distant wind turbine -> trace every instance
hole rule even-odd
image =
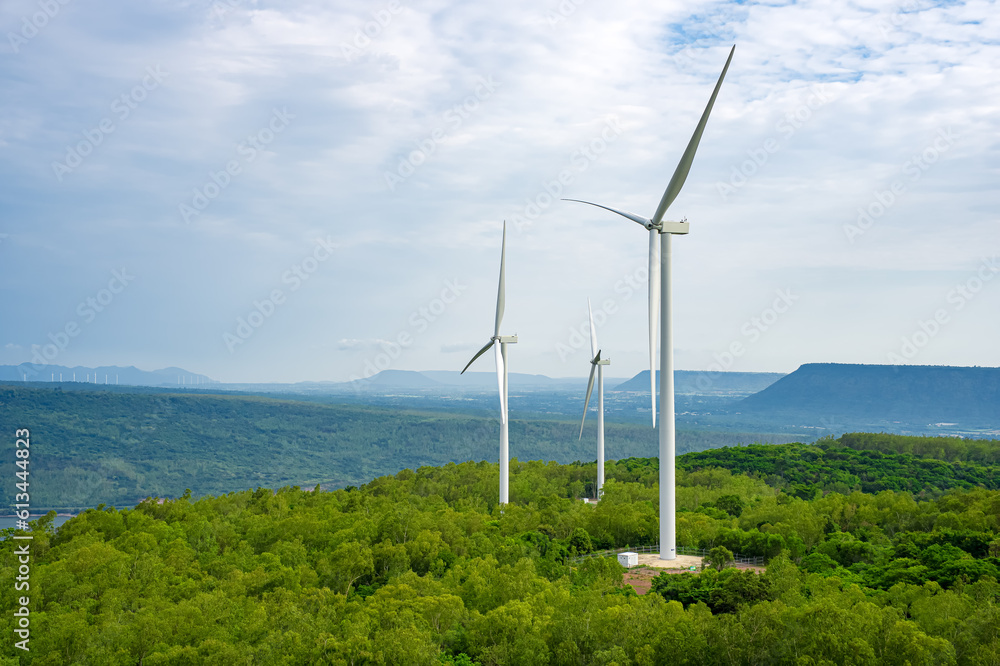
[[[604,405],[603,382],[603,366],[610,365],[610,358],[601,358],[601,351],[598,347],[596,333],[590,300],[588,298],[588,308],[590,328],[591,366],[579,439],[582,439],[584,425],[594,384],[595,370],[597,375],[598,397],[598,442],[597,465],[597,485],[596,498],[601,497],[605,477],[604,468],[605,457],[604,448]]]
[[[502,506],[508,503],[509,461],[508,400],[508,379],[507,346],[518,342],[517,336],[500,336],[500,328],[504,312],[505,300],[505,247],[506,227],[504,222],[503,232],[499,282],[494,333],[489,342],[475,354],[460,374],[464,373],[476,360],[492,347],[494,351],[500,401],[501,429],[499,459],[500,470],[499,501]]]
[[[671,235],[688,234],[689,226],[686,222],[663,221],[664,215],[679,193],[686,179],[709,117],[735,51],[734,45],[701,118],[675,170],[652,218],[648,219],[595,203],[572,199],[567,200],[596,206],[622,216],[643,226],[649,233],[649,327],[650,377],[653,406],[653,423],[655,428],[655,365],[657,314],[660,319],[660,418],[659,443],[660,540],[660,559],[676,560],[675,497],[675,451],[674,374],[671,307]],[[658,235],[660,242],[658,248],[656,241]]]

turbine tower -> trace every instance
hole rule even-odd
[[[660,543],[660,559],[676,560],[675,491],[675,451],[674,374],[671,309],[671,236],[689,233],[689,225],[685,222],[664,221],[663,216],[679,193],[686,179],[711,112],[735,51],[734,45],[701,118],[675,170],[652,218],[648,219],[595,203],[572,199],[567,200],[593,205],[620,215],[641,225],[649,231],[649,330],[650,376],[653,407],[653,423],[655,428],[655,340],[658,314],[660,321],[660,417],[659,443]]]
[[[582,439],[584,425],[594,384],[595,370],[597,375],[598,397],[598,442],[597,465],[597,485],[596,498],[600,499],[605,479],[604,466],[605,459],[604,446],[604,405],[603,382],[603,367],[610,364],[610,358],[601,358],[601,350],[597,348],[597,340],[590,300],[588,298],[588,308],[590,328],[590,342],[592,357],[584,410],[579,439]]]
[[[499,458],[500,473],[499,488],[499,502],[502,506],[508,503],[509,461],[508,405],[508,378],[507,345],[517,343],[517,336],[500,336],[500,328],[504,312],[505,298],[505,247],[506,227],[504,221],[499,280],[494,333],[489,342],[475,354],[460,374],[464,373],[476,360],[492,347],[494,351],[500,402],[501,428]]]

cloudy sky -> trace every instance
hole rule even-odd
[[[512,371],[583,377],[589,369],[580,330],[591,298],[611,376],[628,377],[646,366],[646,234],[638,226],[601,210],[557,200],[584,198],[651,216],[733,44],[738,46],[686,186],[666,217],[690,221],[691,234],[674,239],[676,366],[688,370],[790,371],[807,361],[1000,366],[1000,153],[1000,32],[996,2],[765,2],[552,0],[548,2],[153,0],[141,3],[70,0],[6,0],[0,7],[0,365],[42,360],[61,365],[179,366],[224,381],[344,380],[378,369],[460,369],[492,333],[502,222],[507,219],[507,307],[502,333],[520,336],[511,356]]]

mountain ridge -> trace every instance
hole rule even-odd
[[[739,393],[748,394],[758,392],[787,375],[783,373],[745,372],[719,372],[675,370],[674,375],[676,393]],[[649,370],[643,370],[627,381],[612,388],[613,391],[639,391],[649,393]],[[660,375],[657,370],[657,390]]]
[[[210,377],[173,366],[150,371],[142,370],[133,365],[124,367],[115,365],[91,367],[85,366],[42,365],[30,363],[22,363],[15,365],[0,365],[0,381],[57,382],[68,382],[87,383],[103,385],[120,384],[157,387],[164,386],[193,386],[217,383]]]
[[[862,365],[858,364],[810,363],[738,403],[743,413],[794,414],[822,414],[831,419],[845,416],[926,423],[943,422],[996,424],[1000,419],[1000,368],[969,366]]]

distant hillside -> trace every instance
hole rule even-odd
[[[510,388],[517,390],[548,389],[556,390],[577,388],[581,386],[586,387],[586,377],[572,378],[552,378],[544,375],[510,372],[508,379]],[[443,384],[459,387],[495,389],[497,384],[495,371],[480,371],[476,372],[471,370],[463,374],[458,371],[423,371],[422,374]],[[492,359],[487,362],[493,364]]]
[[[846,433],[837,440],[843,446],[860,451],[879,451],[885,453],[898,453],[911,455],[920,458],[934,458],[950,462],[976,462],[1000,466],[1000,440],[980,439],[967,439],[956,437],[909,437],[886,433]]]
[[[735,473],[754,474],[790,495],[806,499],[822,496],[822,491],[846,494],[858,490],[867,493],[877,493],[886,490],[913,492],[939,492],[946,489],[983,487],[992,490],[1000,490],[1000,466],[963,462],[947,462],[939,459],[918,457],[903,453],[887,453],[876,450],[861,450],[840,446],[840,442],[831,438],[815,445],[794,444],[721,448],[687,454],[678,458],[678,467],[689,471],[702,469],[723,468]],[[897,438],[901,440],[921,438]]]
[[[940,423],[1000,425],[1000,368],[932,366],[897,366],[834,364],[807,364],[762,391],[741,401],[738,406],[742,412],[760,415],[779,415],[806,414],[832,419],[844,418],[894,421],[928,424]]]
[[[721,394],[737,394],[748,395],[763,390],[786,375],[779,373],[725,372],[675,371],[675,392],[716,395]],[[649,391],[649,371],[642,371],[626,382],[616,386],[611,390],[618,391]],[[659,372],[657,371],[657,383],[659,380]]]
[[[369,378],[357,380],[350,383],[355,386],[365,388],[369,387],[376,388],[408,388],[431,389],[444,387],[441,383],[430,378],[422,373],[414,371],[392,370],[383,370]]]
[[[453,389],[468,390],[496,390],[497,384],[495,371],[469,371],[463,374],[458,371],[408,371],[388,369],[380,372],[369,378],[353,381],[341,386],[353,388],[397,388],[438,389],[449,390]],[[511,390],[572,390],[585,388],[587,379],[583,376],[571,378],[552,378],[544,375],[521,373],[509,373],[508,379]]]
[[[58,365],[43,365],[28,363],[17,365],[0,365],[0,381],[55,382],[73,382],[106,385],[179,386],[194,386],[212,384],[213,380],[206,376],[193,373],[177,367],[172,367],[151,371],[140,370],[134,366],[123,367],[113,366],[86,367],[82,366],[69,367]]]
[[[260,486],[276,488],[288,485],[340,487],[361,484],[402,469],[464,461],[498,460],[499,419],[442,412],[421,412],[401,407],[374,407],[310,402],[241,395],[131,387],[87,388],[87,384],[62,386],[0,384],[0,431],[10,433],[19,428],[31,429],[31,495],[33,508],[95,506],[100,503],[130,506],[148,496],[178,497],[189,487],[195,495],[220,494]],[[510,454],[520,459],[567,462],[596,459],[596,426],[590,420],[580,441],[578,421],[524,420],[513,418],[510,428]],[[657,454],[657,432],[645,424],[608,423],[606,450],[609,458],[645,457]],[[678,453],[754,441],[790,441],[779,436],[733,432],[701,432],[678,430]],[[14,502],[11,494],[4,505]]]

